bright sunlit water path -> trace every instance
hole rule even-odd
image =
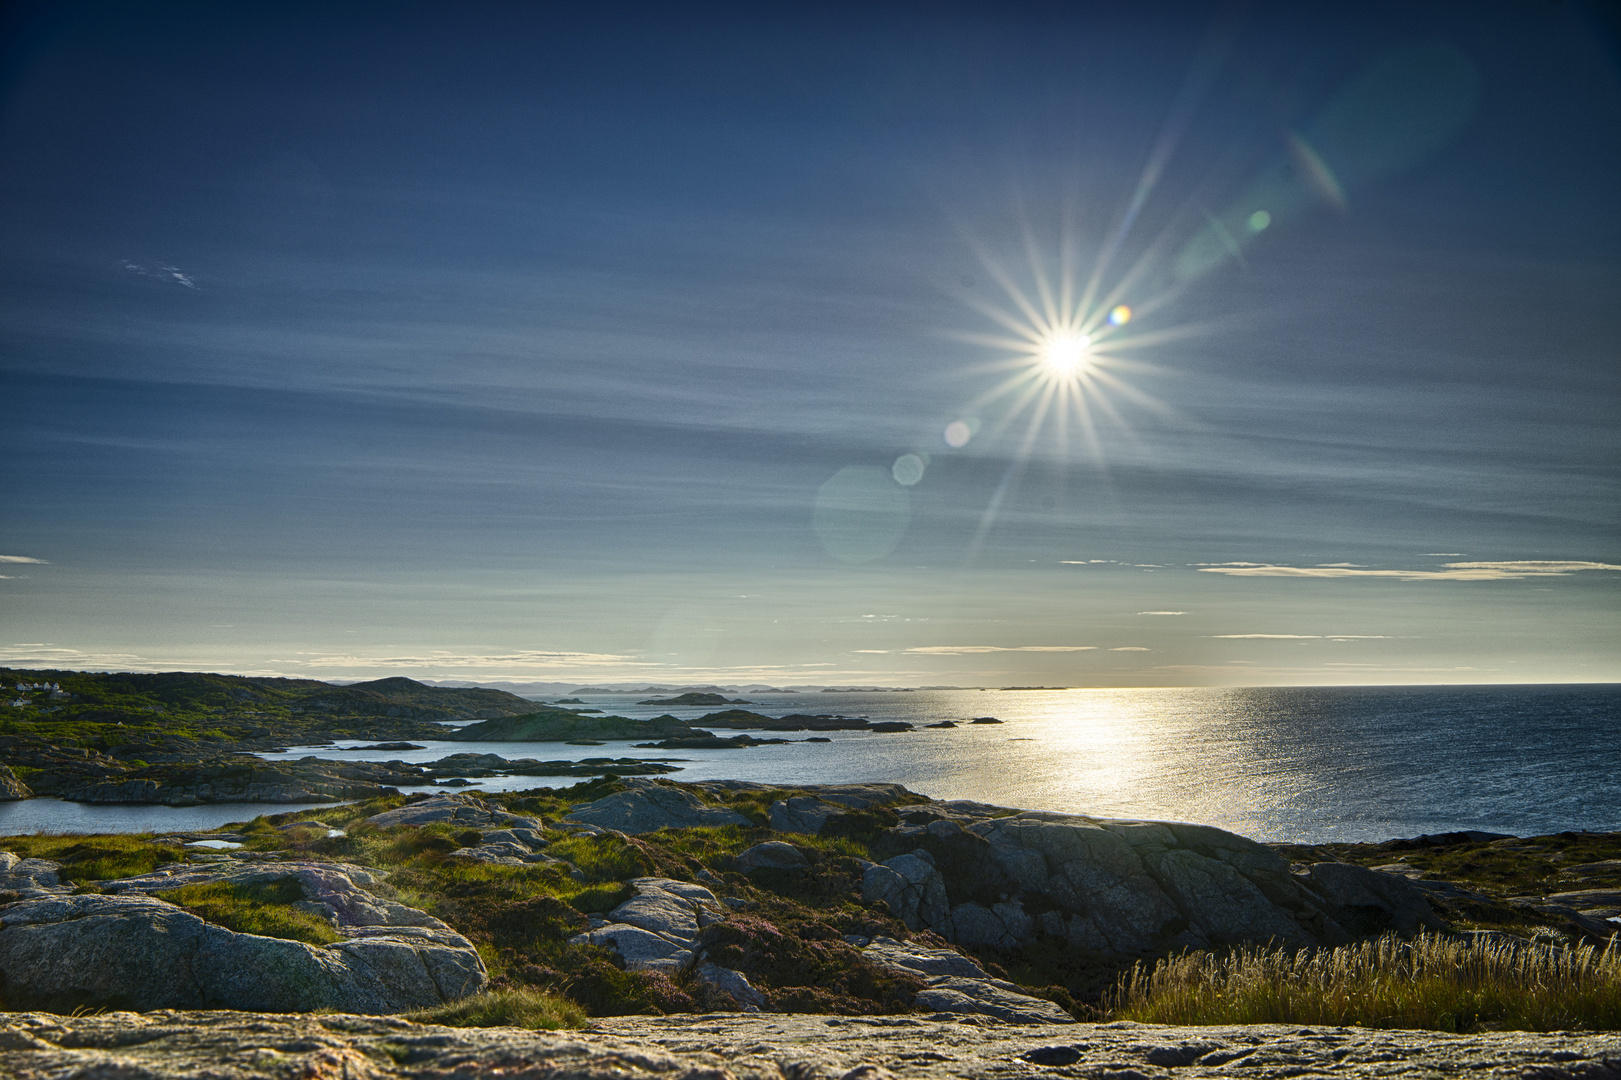
[[[509,758],[670,757],[684,759],[677,780],[731,778],[783,784],[894,781],[936,798],[967,798],[1016,807],[1111,816],[1182,820],[1214,824],[1258,839],[1287,841],[1371,840],[1457,829],[1480,829],[1525,835],[1570,829],[1621,830],[1620,686],[1200,689],[922,692],[855,694],[744,695],[767,716],[798,712],[835,713],[918,723],[992,715],[1005,723],[903,733],[832,732],[829,741],[713,751],[639,751],[623,740],[592,747],[547,743],[434,742],[413,752],[339,752],[329,748],[293,749],[286,757],[429,761],[456,752],[495,753]],[[74,824],[22,824],[19,815],[44,816],[25,803],[0,806],[0,833],[73,828],[112,830],[201,827],[292,807],[62,807]],[[638,706],[631,695],[583,696],[587,706],[642,719],[668,711],[689,720],[712,710]],[[569,785],[569,778],[514,777],[473,782],[488,791]]]

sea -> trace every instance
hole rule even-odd
[[[742,749],[665,751],[635,748],[630,740],[589,747],[549,743],[427,742],[416,752],[344,750],[358,742],[294,748],[264,757],[431,761],[451,753],[472,752],[547,760],[624,757],[666,760],[680,767],[675,780],[736,779],[783,785],[892,781],[937,799],[967,799],[1004,806],[1117,818],[1198,822],[1273,842],[1375,841],[1426,833],[1478,830],[1525,836],[1569,830],[1621,831],[1621,685],[1550,686],[983,690],[737,694],[762,714],[821,713],[918,724],[911,732],[777,733],[793,742]],[[183,808],[79,805],[38,799],[0,805],[0,833],[199,830],[304,806],[235,804]],[[714,709],[639,705],[637,694],[584,694],[581,707],[643,720],[666,712],[691,721]],[[506,777],[472,782],[468,790],[515,790],[575,783],[567,778]],[[944,720],[960,721],[953,729],[921,727]],[[1000,724],[965,723],[989,715]],[[811,734],[831,741],[803,742]]]

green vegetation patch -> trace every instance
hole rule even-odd
[[[218,882],[194,884],[153,894],[159,898],[182,908],[209,922],[237,932],[304,942],[316,946],[327,945],[344,939],[328,921],[317,914],[293,906],[306,898],[298,880],[290,877],[268,882],[245,884]]]
[[[8,836],[4,838],[3,847],[24,858],[49,859],[62,865],[59,878],[65,881],[82,882],[119,879],[149,873],[159,866],[185,860],[185,851],[176,844],[152,842],[152,834],[56,834]]]

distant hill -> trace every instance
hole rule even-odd
[[[689,692],[671,698],[661,699],[656,698],[639,701],[640,705],[692,707],[690,706],[709,707],[720,705],[745,705],[754,703],[743,699],[733,699],[717,693]]]

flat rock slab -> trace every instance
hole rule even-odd
[[[458,794],[454,795],[439,795],[372,816],[368,821],[381,828],[403,825],[419,826],[436,823],[446,823],[454,826],[483,829],[522,828],[538,830],[541,824],[535,819],[509,813],[486,803],[475,795]]]
[[[920,1017],[841,1017],[789,1014],[716,1014],[686,1017],[627,1017],[599,1020],[589,1032],[530,1032],[507,1028],[453,1029],[372,1016],[159,1011],[78,1016],[32,1013],[4,1014],[0,1027],[0,1075],[22,1080],[94,1076],[97,1080],[329,1078],[358,1079],[499,1076],[576,1080],[606,1078],[678,1080],[849,1080],[1058,1077],[1195,1079],[1240,1076],[1263,1080],[1314,1074],[1345,1078],[1469,1076],[1477,1080],[1609,1080],[1621,1055],[1621,1035],[1496,1033],[1459,1037],[1430,1032],[1268,1026],[1192,1028],[1120,1023],[1105,1025],[1009,1026],[979,1016],[949,1023]]]

